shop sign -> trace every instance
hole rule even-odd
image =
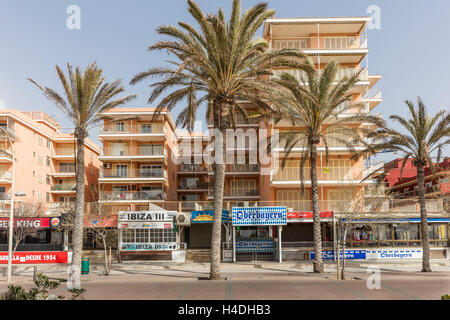
[[[49,223],[50,218],[21,218],[17,219],[14,219],[14,227],[21,228],[21,227],[44,228],[49,228],[50,224]],[[0,218],[0,229],[3,228],[8,228],[9,226],[9,218]]]
[[[366,258],[366,250],[345,250],[345,258],[350,260],[351,259],[356,259],[365,260]],[[324,250],[326,251],[322,251],[322,259],[327,260],[334,260],[335,258],[335,252],[332,250]],[[310,259],[314,261],[315,255],[314,251],[310,252]],[[340,259],[344,259],[341,251],[340,255]]]
[[[403,249],[386,249],[354,250],[345,250],[346,259],[371,260],[391,260],[414,259],[422,259],[423,252],[422,249],[405,248]],[[333,250],[327,250],[322,252],[324,260],[332,260],[336,257]],[[313,260],[315,255],[314,256],[314,252],[310,252],[310,259]],[[342,252],[339,257],[342,259]]]
[[[367,260],[387,260],[392,259],[396,260],[407,259],[422,259],[423,252],[422,249],[404,248],[406,249],[380,249],[366,250]]]
[[[118,221],[172,221],[174,216],[176,217],[177,211],[120,211],[118,214]]]
[[[236,241],[236,252],[273,252],[273,241]]]
[[[50,218],[50,225],[52,228],[56,228],[60,226],[60,218],[58,217],[52,217],[54,218]]]
[[[125,222],[119,222],[118,225],[118,229],[145,229],[149,228],[156,229],[169,229],[173,228],[173,223],[171,222],[138,222],[129,221]]]
[[[96,228],[115,228],[117,225],[117,217],[118,216],[115,215],[111,216],[85,216],[84,221],[84,225],[85,227]]]
[[[214,210],[205,210],[203,211],[192,211],[191,214],[191,222],[194,223],[212,223],[213,221]],[[223,210],[222,213],[222,222],[224,223],[228,223],[229,221],[229,211],[227,210]]]
[[[232,222],[234,226],[246,226],[269,225],[287,225],[287,207],[278,206],[276,207],[232,207]]]
[[[148,250],[159,251],[176,250],[177,248],[177,243],[175,242],[165,243],[161,242],[159,243],[121,243],[120,251],[143,251]]]
[[[50,264],[69,263],[70,261],[69,252],[64,251],[62,252],[15,252],[12,258],[12,264]],[[0,252],[0,264],[8,264],[8,252]]]
[[[287,219],[313,219],[313,212],[288,212],[287,215]],[[333,218],[333,212],[331,211],[327,211],[323,212],[319,212],[320,218]]]

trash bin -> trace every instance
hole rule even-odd
[[[81,274],[89,274],[89,258],[85,257],[87,258],[82,258],[82,263]]]

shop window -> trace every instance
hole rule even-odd
[[[392,240],[392,232],[390,225],[386,224],[382,224],[378,225],[378,232],[379,240],[385,241],[386,240]]]

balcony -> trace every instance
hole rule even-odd
[[[368,103],[368,107],[370,111],[374,109],[377,105],[383,101],[382,95],[382,91],[378,89],[376,90],[370,89],[363,95],[362,100],[363,101]]]
[[[11,198],[11,193],[1,192],[0,195],[0,201],[9,201]]]
[[[51,175],[55,177],[68,177],[75,176],[76,171],[74,165],[72,166],[61,166],[57,168],[56,168],[55,172],[52,172]]]
[[[450,183],[441,183],[439,184],[435,184],[431,186],[426,186],[425,189],[425,196],[429,196],[437,194],[442,194],[449,193],[450,191]],[[414,190],[410,190],[406,189],[402,192],[394,192],[393,195],[395,199],[409,199],[418,198],[418,192],[417,188],[414,188]]]
[[[245,174],[259,174],[260,169],[258,164],[231,164],[233,165],[228,165],[226,170],[226,174],[236,174],[240,175]]]
[[[8,149],[3,145],[4,146],[0,147],[0,163],[12,163],[12,156],[9,149]]]
[[[51,158],[57,160],[73,160],[76,156],[76,149],[74,145],[73,147],[59,148],[56,149],[53,155],[51,155]]]
[[[362,143],[356,139],[352,139],[347,135],[336,133],[326,135],[328,150],[328,152],[333,153],[351,153],[350,146],[356,150],[363,150],[364,148]],[[294,146],[291,151],[292,153],[305,151],[308,148],[305,140],[299,140]],[[274,149],[275,152],[282,152],[282,153],[286,151],[285,144],[285,138],[282,136],[284,135],[282,131],[280,131],[280,136],[278,145]],[[317,147],[317,151],[322,152],[326,150],[324,145],[322,141]],[[299,135],[297,139],[301,137]],[[303,135],[301,138],[304,139]]]
[[[203,191],[205,192],[209,190],[210,184],[207,182],[198,182],[191,184],[187,184],[185,183],[178,186],[178,191]]]
[[[56,184],[52,186],[51,187],[51,193],[76,193],[76,183],[74,180],[73,183],[70,183]]]
[[[162,160],[166,159],[166,149],[161,145],[151,145],[153,146],[148,146],[130,147],[126,146],[122,149],[114,149],[111,147],[107,146],[102,150],[99,158],[101,161],[128,160],[153,160],[158,159]]]
[[[105,192],[101,192],[99,198],[100,202],[143,202],[153,200],[166,200],[167,196],[166,193],[161,190],[148,190],[144,191],[121,191]]]
[[[225,190],[224,193],[224,199],[259,199],[260,195],[260,193],[258,189],[254,188],[230,188],[229,190]],[[214,196],[214,190],[209,188],[208,193],[208,198],[213,198]]]
[[[109,169],[105,168],[100,171],[100,176],[99,181],[103,182],[107,182],[109,181],[113,182],[120,181],[139,180],[144,181],[152,181],[159,182],[167,179],[166,171],[163,169],[125,169],[111,168]]]
[[[360,71],[359,80],[354,86],[353,88],[349,89],[349,93],[360,93],[364,92],[369,84],[369,78],[368,69],[366,68],[361,69],[357,68],[341,68],[338,72],[335,79],[336,83],[346,77],[348,78],[355,75]],[[280,74],[284,72],[288,73],[293,76],[298,80],[300,84],[307,85],[307,76],[305,72],[301,70],[273,70],[273,77],[278,78]]]
[[[0,172],[0,183],[7,184],[11,183],[12,181],[12,172],[8,171],[4,171]]]
[[[196,164],[182,164],[178,166],[178,173],[181,174],[196,174],[207,173],[208,171],[208,167]]]
[[[306,37],[296,37],[296,39],[277,39],[272,41],[271,46],[274,49],[284,49],[284,48],[301,50],[312,58],[317,64],[318,60],[316,56],[321,55],[321,63],[325,64],[333,59],[340,63],[359,63],[365,56],[368,52],[367,37],[363,36],[348,35],[346,36]]]
[[[111,124],[107,124],[101,127],[99,134],[99,139],[122,139],[126,137],[132,137],[133,140],[142,141],[150,140],[157,141],[164,141],[166,138],[166,129],[162,123],[143,124],[133,125],[118,125],[118,123]]]
[[[350,167],[318,167],[316,170],[318,183],[322,185],[358,184],[359,184],[362,179],[362,170]],[[276,173],[272,173],[271,180],[271,185],[285,185],[300,186],[300,167],[286,167],[281,170],[281,166]],[[311,184],[311,180],[310,167],[303,167],[303,174],[304,184]]]

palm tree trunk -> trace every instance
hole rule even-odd
[[[82,247],[83,241],[83,228],[84,206],[85,179],[84,176],[85,172],[84,157],[84,138],[80,137],[77,137],[76,173],[76,192],[75,215],[73,230],[73,254],[72,258],[73,274],[76,286],[80,286],[81,270]]]
[[[431,272],[430,263],[430,255],[429,238],[427,217],[426,208],[425,196],[424,181],[424,167],[422,163],[418,163],[417,168],[418,191],[421,219],[422,246],[423,246],[422,271],[423,272]]]
[[[211,258],[210,273],[209,280],[220,280],[221,248],[221,229],[223,205],[223,201],[225,177],[225,156],[226,150],[225,139],[226,127],[223,123],[225,118],[221,118],[220,110],[217,105],[214,105],[213,112],[214,129],[220,128],[220,134],[215,136],[215,152],[214,175],[214,210],[211,241]],[[217,152],[221,147],[223,151],[221,155]]]
[[[312,199],[313,221],[314,242],[314,246],[315,258],[313,264],[313,268],[314,272],[319,273],[323,273],[324,271],[323,267],[322,252],[321,226],[320,223],[319,202],[318,191],[318,185],[316,168],[317,152],[317,146],[314,142],[310,144],[311,174],[311,187]]]

